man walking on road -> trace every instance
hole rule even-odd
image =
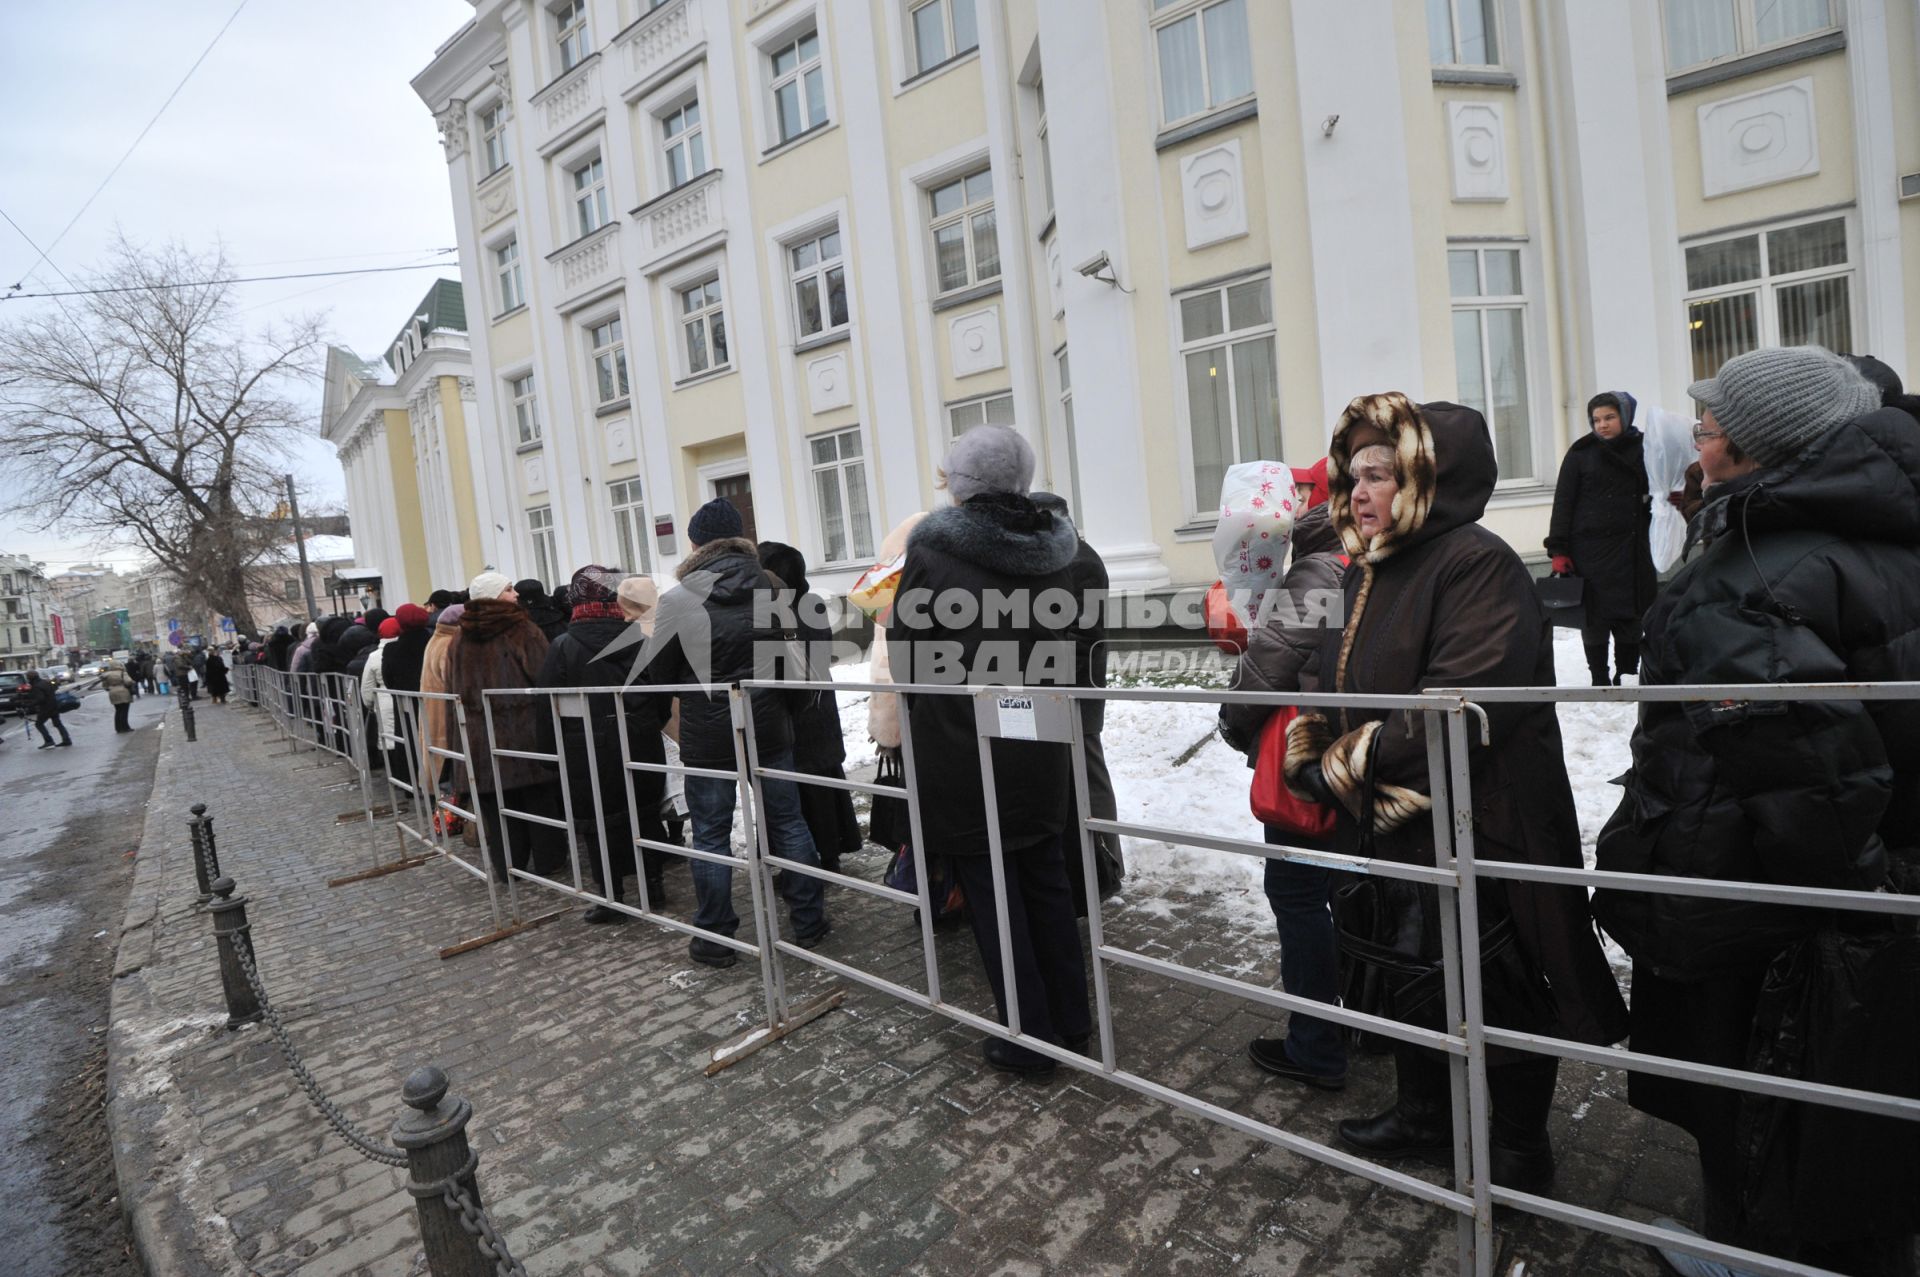
[[[29,671],[27,675],[29,686],[27,707],[34,715],[34,724],[43,738],[41,749],[57,747],[46,727],[50,720],[59,731],[61,736],[58,747],[71,747],[72,741],[61,720],[55,687],[37,671]]]

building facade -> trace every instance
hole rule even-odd
[[[1254,457],[1311,463],[1352,395],[1392,388],[1485,411],[1502,470],[1488,525],[1538,558],[1558,461],[1598,389],[1685,411],[1685,385],[1741,349],[1809,340],[1920,369],[1920,113],[1915,0],[1096,0],[475,0],[475,16],[413,81],[442,128],[466,291],[474,410],[466,475],[477,509],[478,558],[552,582],[588,561],[662,573],[685,553],[685,517],[716,494],[740,503],[757,535],[800,546],[825,590],[844,589],[898,520],[937,501],[936,469],[953,434],[981,421],[1010,423],[1036,445],[1041,483],[1065,495],[1121,588],[1211,581],[1209,536],[1225,467]]]
[[[23,555],[0,553],[0,671],[14,672],[47,665],[53,660],[55,619],[59,614],[48,585],[44,564]],[[60,617],[64,631],[65,617]]]
[[[135,599],[135,577],[122,575],[108,565],[82,563],[48,579],[49,592],[65,623],[67,647],[95,652],[109,652],[131,646],[132,610]]]

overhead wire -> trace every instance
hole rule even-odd
[[[14,293],[0,298],[0,302],[19,300],[112,294],[233,284],[339,277],[457,266],[457,262],[434,260],[401,265],[257,276],[216,278],[193,281],[159,282],[145,284],[30,293]],[[436,250],[445,253],[457,250]]]

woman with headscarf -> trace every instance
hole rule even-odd
[[[1453,403],[1415,404],[1399,392],[1354,398],[1336,426],[1329,452],[1330,517],[1352,562],[1344,577],[1344,629],[1328,629],[1300,687],[1305,691],[1398,695],[1435,687],[1554,686],[1552,635],[1526,566],[1506,542],[1479,523],[1498,477],[1491,437],[1481,413]],[[1625,1037],[1627,1015],[1590,918],[1584,889],[1481,879],[1477,886],[1482,934],[1484,1008],[1488,1023],[1604,1045]],[[1426,721],[1423,713],[1344,709],[1303,712],[1289,725],[1284,774],[1294,795],[1334,807],[1339,852],[1432,867],[1436,862]],[[1485,746],[1475,737],[1468,759],[1477,857],[1581,868],[1579,831],[1554,706],[1534,703],[1487,706]],[[1435,887],[1366,876],[1334,908],[1347,950],[1380,969],[1389,1015],[1425,1027],[1440,1027],[1441,904]],[[1547,1123],[1557,1071],[1557,1058],[1495,1049],[1487,1058],[1492,1107],[1490,1160],[1493,1182],[1528,1192],[1543,1192],[1555,1174]],[[1397,1101],[1381,1114],[1339,1122],[1339,1139],[1364,1153],[1445,1161],[1452,1155],[1449,1067],[1441,1053],[1395,1041]]]
[[[211,704],[218,705],[224,704],[230,691],[227,663],[218,648],[208,651],[206,659],[205,681]]]
[[[115,733],[124,733],[132,730],[129,724],[130,705],[133,699],[133,682],[125,668],[119,661],[110,658],[105,662],[99,686],[107,692],[109,702],[114,708]]]
[[[1606,686],[1637,679],[1641,620],[1657,589],[1650,539],[1652,505],[1643,453],[1645,440],[1633,423],[1637,405],[1633,396],[1623,391],[1598,393],[1587,404],[1590,433],[1574,441],[1561,463],[1546,544],[1555,574],[1578,576],[1584,582],[1582,638],[1594,686]],[[1612,638],[1615,672],[1609,672],[1608,643]]]
[[[291,655],[294,642],[291,635],[285,626],[276,626],[266,644],[266,664],[272,669],[282,673],[288,672],[291,665]]]

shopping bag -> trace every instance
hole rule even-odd
[[[894,852],[912,842],[910,816],[904,790],[905,781],[899,753],[889,750],[881,753],[874,784],[903,790],[900,796],[873,796],[869,820],[869,841]]]
[[[1282,583],[1297,504],[1291,467],[1281,462],[1255,461],[1229,466],[1222,484],[1219,513],[1211,545],[1221,576],[1224,606],[1235,615],[1243,631],[1258,617],[1266,592]]]
[[[1290,705],[1277,708],[1262,728],[1258,746],[1255,772],[1250,792],[1250,803],[1254,816],[1264,824],[1291,835],[1318,838],[1332,833],[1337,815],[1332,807],[1299,798],[1287,788],[1284,776],[1287,726],[1300,714],[1299,707]]]
[[[907,554],[903,551],[891,559],[876,563],[863,572],[848,593],[848,600],[869,617],[882,624],[886,624]]]

